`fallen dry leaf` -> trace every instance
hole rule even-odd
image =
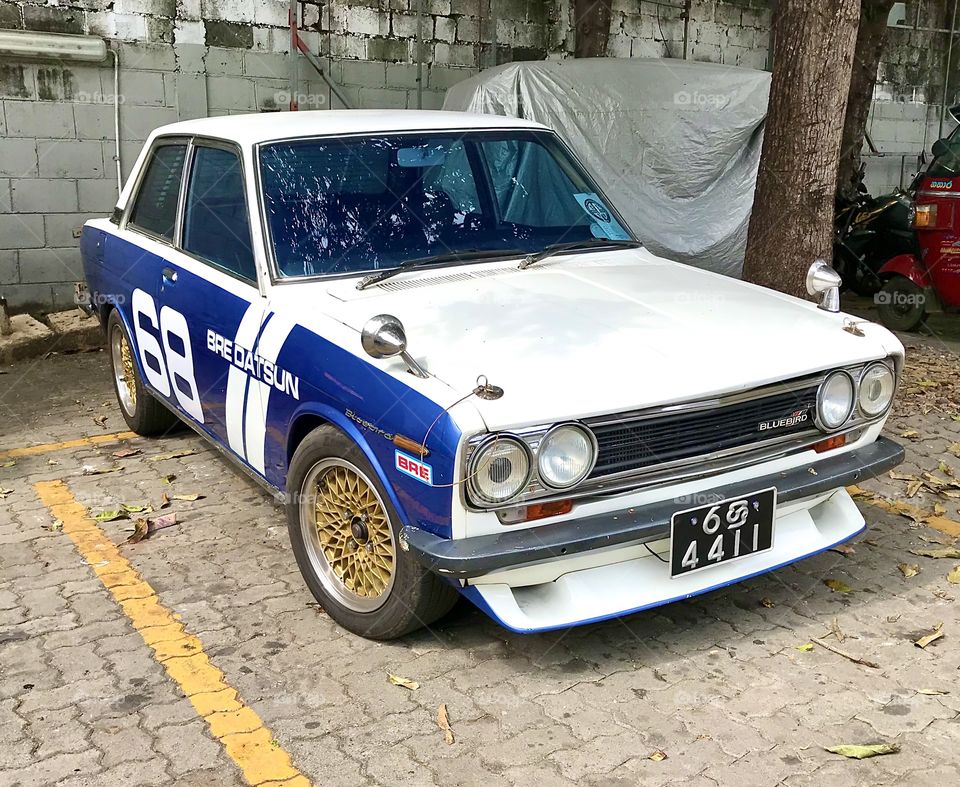
[[[59,532],[63,530],[64,523],[60,519],[56,519],[49,525],[43,527],[47,530],[53,532]]]
[[[935,696],[948,695],[950,692],[941,690],[934,689],[918,689],[917,694],[929,696]]]
[[[16,460],[11,460],[1,464],[0,463],[0,467],[5,468],[10,468],[16,466]]]
[[[906,496],[909,498],[915,497],[921,488],[924,486],[925,482],[921,479],[909,482],[906,489]]]
[[[107,419],[107,415],[102,415],[100,416],[96,416],[92,419],[96,424],[102,428],[105,428],[105,424]]]
[[[196,451],[192,449],[183,449],[153,456],[148,459],[153,462],[175,459],[196,454]]]
[[[199,500],[204,499],[205,496],[201,494],[175,494],[170,497],[171,500],[184,501],[190,502]]]
[[[413,691],[419,689],[420,684],[417,682],[407,678],[393,674],[388,674],[388,680],[391,684],[405,688]]]
[[[125,458],[137,455],[142,453],[141,449],[122,449],[112,453],[111,456],[115,458]]]
[[[128,513],[151,513],[152,509],[150,506],[142,504],[133,504],[121,503],[122,509]]]
[[[831,578],[823,580],[823,583],[834,592],[845,593],[852,593],[852,588],[841,580]]]
[[[655,762],[659,762],[664,760],[668,758],[668,756],[662,749],[657,749],[646,758]]]
[[[884,744],[843,744],[832,747],[825,747],[826,751],[840,755],[848,758],[857,759],[863,759],[881,755],[893,754],[899,752],[900,748],[899,744]]]
[[[128,519],[128,512],[122,509],[118,509],[114,510],[103,511],[95,514],[93,518],[97,521],[103,523],[123,519]]]
[[[0,499],[5,499],[9,495],[15,491],[12,489],[7,489],[0,487]]]
[[[950,583],[955,584],[960,584],[960,564],[951,570],[947,575],[947,579]]]
[[[767,608],[771,608],[775,607],[775,603],[771,599],[767,597],[760,598],[760,603],[763,607]]]
[[[914,644],[922,649],[924,649],[933,642],[943,637],[943,623],[941,622],[936,626],[932,632],[919,638]]]
[[[82,469],[82,475],[87,476],[94,476],[119,472],[124,469],[122,466],[110,468],[97,468],[86,464]]]
[[[796,646],[796,650],[803,652],[808,652],[813,650],[814,646],[813,642],[809,642],[802,645]]]
[[[920,436],[919,432],[915,430],[907,430],[898,434],[902,438],[913,440],[919,440]]]
[[[437,719],[437,724],[440,729],[444,731],[444,739],[448,745],[452,745],[455,741],[455,737],[450,724],[446,706],[445,704],[440,704],[438,708]]]
[[[162,483],[166,484],[170,484],[176,479],[176,475],[172,474],[168,474],[161,476]]]
[[[169,507],[171,502],[167,494],[164,492],[161,496],[161,500],[160,509],[163,509]]]
[[[851,546],[847,544],[838,544],[828,550],[841,554],[841,555],[848,556],[855,554],[855,549]]]
[[[149,536],[149,522],[144,518],[140,518],[135,521],[133,532],[127,539],[127,544],[136,544]]]
[[[918,564],[898,563],[898,568],[905,578],[910,578],[919,574],[920,572],[920,567]]]
[[[909,553],[930,558],[939,558],[960,559],[960,549],[953,547],[945,547],[938,549],[927,548],[915,549],[911,549]]]

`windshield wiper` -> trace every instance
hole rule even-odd
[[[638,248],[642,246],[641,242],[629,239],[620,240],[601,238],[554,244],[549,245],[539,252],[526,256],[518,267],[522,270],[528,268],[549,257],[569,251],[582,250],[597,248]]]
[[[356,289],[362,290],[372,285],[411,269],[437,264],[485,259],[497,259],[505,257],[515,257],[524,255],[527,251],[520,249],[508,249],[504,250],[494,249],[481,250],[476,249],[440,254],[406,260],[397,267],[382,270],[364,277],[356,284]]]

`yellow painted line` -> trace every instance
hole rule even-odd
[[[163,605],[153,589],[137,572],[62,481],[37,482],[33,488],[52,516],[62,522],[63,530],[111,594],[171,678],[190,701],[227,754],[237,764],[248,784],[275,787],[309,787],[310,783],[292,764],[290,756],[275,740],[270,730],[229,684],[221,670],[211,663],[199,639],[187,631],[174,613]]]
[[[855,486],[851,486],[846,489],[861,502],[874,506],[890,513],[907,517],[953,537],[960,537],[960,523],[941,515],[931,514],[930,512],[902,501],[891,501]]]
[[[4,450],[0,451],[0,461],[41,454],[50,453],[73,448],[87,446],[95,446],[100,444],[117,442],[138,437],[134,432],[127,431],[121,432],[91,436],[63,442],[43,444]]]

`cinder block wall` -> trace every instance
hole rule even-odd
[[[279,0],[61,0],[57,3],[1,0],[0,28],[87,34],[104,37],[120,59],[120,86],[114,91],[112,62],[94,65],[0,59],[0,290],[18,310],[47,311],[72,305],[72,284],[82,276],[76,238],[85,219],[110,213],[117,195],[114,122],[115,101],[120,109],[121,160],[125,177],[149,131],[161,124],[194,117],[286,109],[291,91],[287,1]],[[572,0],[421,0],[362,0],[300,2],[302,36],[354,107],[439,108],[447,86],[503,61],[569,57],[573,47]],[[687,58],[763,69],[767,65],[770,17],[767,0],[693,0],[689,22]],[[931,47],[930,35],[908,34],[888,62],[918,65],[890,71],[890,95],[873,117],[879,145],[920,147],[925,140],[912,115],[925,112],[935,63],[920,52]],[[614,0],[608,54],[618,57],[683,57],[684,0]],[[298,58],[298,97],[302,110],[340,106],[303,57]],[[422,38],[418,38],[418,12],[422,8]]]

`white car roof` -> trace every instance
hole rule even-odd
[[[244,147],[266,141],[317,135],[460,129],[507,128],[527,128],[546,129],[542,124],[510,117],[453,111],[389,110],[314,110],[308,111],[260,113],[213,117],[184,121],[159,127],[151,134],[151,138],[162,135],[203,135],[234,142]]]

